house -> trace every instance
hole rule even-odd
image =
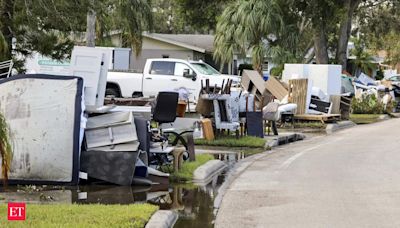
[[[201,60],[207,63],[217,69],[220,69],[222,73],[231,74],[235,74],[237,71],[235,64],[225,64],[221,70],[220,64],[215,62],[213,59],[214,43],[214,35],[194,34],[170,34],[148,33],[144,33],[143,36],[142,51],[137,55],[133,52],[131,53],[130,66],[131,69],[139,70],[143,69],[146,59],[151,58],[174,58],[194,60]],[[114,46],[119,47],[123,46],[121,34],[117,32],[112,34],[111,35],[111,40]]]

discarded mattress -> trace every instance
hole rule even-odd
[[[14,148],[9,180],[9,184],[77,184],[79,171],[80,137],[81,128],[83,79],[76,77],[45,75],[18,75],[0,81],[0,112],[3,113],[11,131]]]

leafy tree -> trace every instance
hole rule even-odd
[[[153,3],[153,15],[154,21],[158,21],[154,25],[153,30],[157,33],[165,33],[169,34],[178,33],[192,33],[196,31],[183,20],[181,15],[179,12],[177,4],[175,0],[154,0]]]
[[[294,6],[298,10],[303,14],[305,18],[309,19],[311,23],[312,29],[311,31],[313,35],[314,46],[316,62],[319,64],[329,64],[329,45],[328,41],[329,35],[336,32],[336,26],[339,21],[341,14],[339,14],[341,7],[341,1],[321,0],[299,0],[293,2]]]
[[[361,0],[344,0],[342,5],[344,13],[343,12],[342,17],[340,20],[340,24],[338,41],[336,55],[336,60],[338,64],[342,65],[342,69],[345,70],[347,69],[347,54],[348,42],[351,34],[353,19],[354,14],[355,16],[355,12],[363,1]]]
[[[81,9],[85,12],[87,6],[85,1],[71,1],[53,0],[50,5],[48,1],[40,0],[35,1],[29,0],[0,0],[0,22],[1,20],[0,30],[4,38],[3,40],[6,45],[6,49],[2,48],[0,59],[5,60],[20,55],[25,56],[30,55],[33,51],[37,51],[45,55],[58,59],[64,58],[66,53],[70,52],[71,48],[73,47],[73,43],[69,37],[72,31],[82,31],[84,28],[83,24],[84,18]],[[22,62],[17,61],[17,66],[21,66]]]
[[[140,54],[142,43],[142,32],[151,30],[153,26],[152,7],[151,0],[101,0],[95,1],[88,7],[95,12],[96,18],[96,42],[106,42],[106,35],[112,31],[120,31],[124,42],[123,46],[130,46],[134,49],[136,54]]]
[[[386,63],[394,66],[400,63],[400,2],[394,0],[390,1],[383,1],[373,2],[374,4],[367,5],[361,9],[358,16],[360,21],[359,31],[365,38],[367,48],[376,52],[382,50],[386,52]]]
[[[179,17],[188,25],[196,31],[204,33],[210,33],[215,30],[215,27],[217,23],[217,18],[225,8],[227,3],[231,2],[233,0],[173,0]]]

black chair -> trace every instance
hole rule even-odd
[[[177,110],[179,94],[176,92],[159,92],[158,97],[157,95],[156,105],[154,109],[153,116],[153,120],[160,124],[160,125],[166,123],[172,123],[175,121],[176,117],[176,110]]]
[[[161,124],[173,123],[176,119],[176,112],[178,104],[179,93],[175,92],[159,92],[156,100],[156,104],[154,108],[153,115],[153,120],[158,123],[161,135],[166,135],[166,139],[170,133],[176,137],[170,145],[175,146],[180,142],[186,149],[186,151],[190,151],[194,150],[191,145],[188,144],[183,135],[187,133],[194,133],[190,130],[178,133],[173,130],[175,129],[166,129],[162,130]],[[185,161],[189,155],[184,157]]]

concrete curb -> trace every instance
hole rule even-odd
[[[266,142],[265,149],[273,148],[274,147],[287,144],[293,142],[294,142],[305,139],[306,138],[305,134],[299,133],[293,133],[293,134],[278,136],[275,138],[271,140]]]
[[[341,121],[336,123],[330,124],[328,124],[326,128],[326,132],[327,134],[331,134],[337,131],[352,127],[356,126],[357,125],[353,122],[349,120],[347,121]]]
[[[196,169],[193,174],[193,182],[196,183],[200,183],[198,182],[205,183],[209,181],[207,180],[211,180],[214,175],[221,172],[228,166],[223,161],[219,160],[210,160]]]
[[[390,116],[387,114],[383,114],[379,116],[378,119],[379,120],[386,120],[390,119]]]
[[[178,214],[174,211],[166,210],[159,210],[153,214],[149,221],[146,225],[145,228],[168,228],[173,227],[176,222],[178,218]]]

